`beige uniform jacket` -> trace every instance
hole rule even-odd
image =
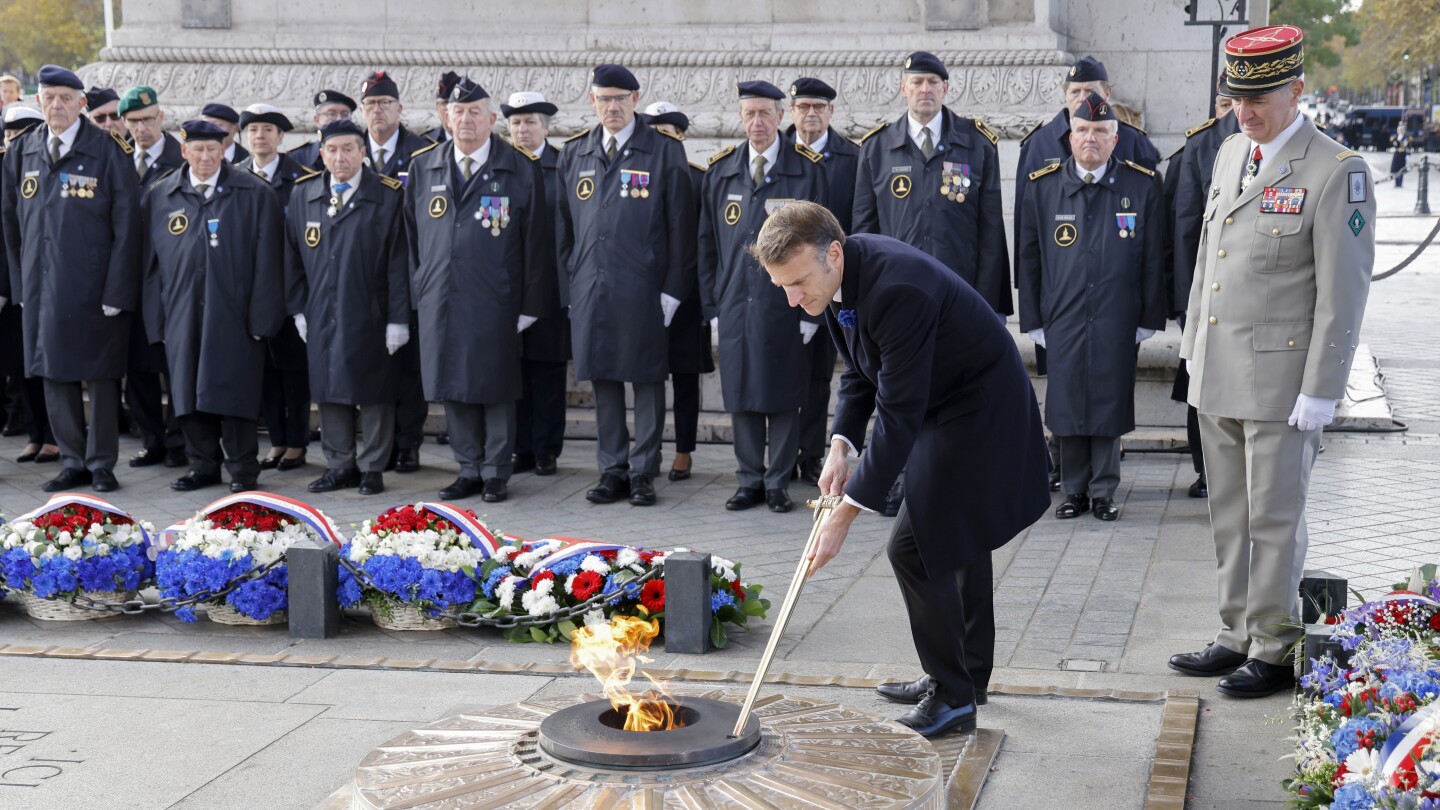
[[[1256,178],[1242,194],[1240,188],[1250,142],[1240,133],[1223,142],[1215,164],[1211,195],[1206,205],[1180,356],[1190,361],[1189,403],[1203,413],[1230,418],[1269,421],[1287,421],[1299,393],[1327,399],[1341,399],[1358,338],[1373,268],[1376,207],[1369,169],[1363,158],[1321,134],[1308,119],[1275,156],[1265,156]]]

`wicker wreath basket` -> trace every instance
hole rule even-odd
[[[388,630],[421,631],[436,631],[456,627],[457,623],[453,617],[443,614],[436,617],[429,616],[411,604],[385,599],[382,605],[371,604],[370,610],[373,621],[378,627]]]
[[[120,610],[92,610],[76,606],[63,599],[47,599],[39,597],[27,591],[16,591],[15,593],[25,611],[33,618],[49,621],[82,621],[122,615]],[[134,598],[135,594],[112,591],[95,591],[84,594],[95,601],[120,602]]]
[[[255,626],[265,626],[283,624],[288,622],[288,615],[286,611],[277,611],[265,619],[254,619],[240,612],[228,604],[222,603],[206,603],[205,608],[210,621],[226,625]]]

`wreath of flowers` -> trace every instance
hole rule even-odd
[[[27,591],[40,598],[72,600],[81,592],[133,592],[152,584],[154,568],[147,554],[150,527],[117,510],[112,512],[82,503],[69,502],[25,517],[10,524],[0,524],[0,578],[8,588]]]
[[[485,561],[487,550],[452,520],[422,504],[397,506],[364,523],[351,541],[341,548],[341,554],[366,575],[363,583],[344,566],[340,566],[338,595],[342,606],[351,607],[363,604],[388,615],[393,602],[408,603],[430,616],[471,604],[477,589],[476,569]],[[471,530],[484,532],[483,537],[493,537],[473,510],[457,510],[475,523]]]

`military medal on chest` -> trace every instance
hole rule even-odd
[[[329,205],[326,211],[328,217],[332,218],[336,216],[341,200],[339,195],[332,195],[329,201]]]
[[[492,236],[498,237],[502,229],[510,225],[510,203],[508,197],[500,197],[482,196],[473,218],[479,221],[482,227],[490,229]]]
[[[1137,222],[1137,214],[1132,212],[1118,212],[1115,214],[1120,238],[1127,238],[1135,236],[1135,230]]]
[[[74,197],[83,199],[95,197],[94,189],[96,185],[97,179],[69,173],[60,173],[61,183],[60,194],[62,198]]]
[[[963,203],[972,184],[970,168],[969,164],[948,162],[942,162],[942,185],[940,191],[941,196],[952,201]]]
[[[209,243],[211,247],[218,247],[219,243],[218,236],[220,221],[217,217],[207,220],[207,226],[209,237]]]
[[[622,169],[620,173],[621,179],[620,198],[647,198],[651,195],[648,190],[649,178],[649,172]]]

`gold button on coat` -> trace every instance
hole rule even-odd
[[[1221,285],[1217,282],[1212,283],[1212,291],[1217,292],[1221,290]]]
[[[1295,341],[1292,339],[1287,341],[1287,345],[1292,348],[1296,345]]]
[[[1226,252],[1223,248],[1218,251],[1218,257],[1222,259],[1226,257]]]
[[[1228,217],[1224,220],[1224,224],[1229,225],[1233,224],[1235,222],[1234,221],[1233,217]]]
[[[1272,235],[1274,235],[1278,236],[1280,233],[1280,229],[1276,228],[1272,228]]]
[[[1209,324],[1214,325],[1218,323],[1218,321],[1217,317],[1213,316],[1212,315],[1209,319]]]

